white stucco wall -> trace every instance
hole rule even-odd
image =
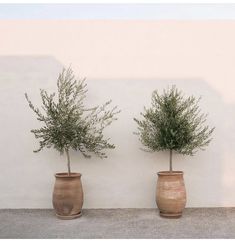
[[[36,128],[38,124],[33,113],[28,107],[24,97],[26,90],[34,103],[40,105],[39,88],[44,88],[52,91],[56,89],[56,78],[62,66],[71,64],[77,75],[86,76],[89,90],[87,100],[88,105],[100,104],[111,98],[114,105],[118,105],[122,111],[119,115],[119,120],[106,130],[107,137],[111,137],[116,149],[108,152],[108,159],[102,160],[97,158],[85,159],[78,153],[73,152],[71,158],[73,171],[81,172],[85,196],[84,208],[150,208],[155,206],[156,171],[168,169],[168,155],[164,153],[149,154],[140,150],[141,145],[133,132],[137,129],[132,117],[138,117],[144,106],[150,104],[151,94],[154,89],[162,90],[172,83],[189,95],[202,96],[201,107],[203,111],[209,113],[208,123],[216,128],[213,140],[206,151],[200,152],[193,157],[174,156],[174,169],[185,171],[185,180],[187,191],[187,207],[235,206],[235,162],[235,127],[234,123],[235,117],[235,71],[234,67],[235,55],[235,21],[81,21],[1,21],[0,27],[1,39],[0,44],[0,152],[1,156],[0,165],[0,208],[52,208],[51,199],[54,181],[53,173],[64,171],[66,167],[65,159],[53,150],[46,150],[36,155],[32,151],[39,145],[30,132],[31,128]]]

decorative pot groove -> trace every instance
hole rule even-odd
[[[162,172],[158,172],[157,189],[156,194],[156,202],[160,212],[160,215],[164,217],[180,217],[182,214],[183,209],[185,208],[186,202],[186,191],[183,176],[183,172],[181,171],[174,171],[171,173],[168,171],[160,171]]]
[[[55,182],[53,194],[53,206],[55,210],[57,217],[61,218],[62,219],[73,219],[81,216],[82,207],[83,203],[83,192],[81,180],[81,174],[77,173],[72,173],[69,175],[66,173],[59,173],[55,174],[56,181]]]

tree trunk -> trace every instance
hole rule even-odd
[[[67,163],[68,171],[68,175],[72,174],[71,173],[70,164],[70,160],[69,149],[65,149],[66,154],[67,158]]]
[[[170,172],[171,174],[173,170],[172,169],[172,149],[170,149]]]

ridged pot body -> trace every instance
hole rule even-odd
[[[62,219],[72,219],[80,216],[81,214],[82,207],[83,203],[83,192],[81,180],[81,174],[77,173],[72,173],[69,175],[66,173],[58,173],[54,175],[56,179],[55,182],[53,194],[53,206],[55,210],[57,217],[61,218]]]
[[[156,194],[156,202],[160,212],[160,215],[164,217],[180,217],[182,214],[183,209],[185,208],[186,202],[186,191],[183,176],[183,172],[181,171],[174,171],[171,173],[168,171],[161,171],[163,172],[158,172],[157,189]]]

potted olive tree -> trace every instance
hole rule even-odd
[[[27,94],[25,95],[29,105],[36,115],[38,120],[43,123],[42,128],[30,130],[39,141],[40,147],[33,152],[39,152],[45,147],[49,148],[53,147],[62,154],[65,154],[67,158],[67,172],[54,174],[56,178],[53,195],[53,205],[57,216],[62,219],[71,219],[81,216],[81,212],[83,203],[83,193],[81,181],[81,173],[76,173],[71,171],[70,158],[70,150],[76,150],[86,157],[90,157],[92,152],[100,158],[105,158],[106,156],[104,149],[113,149],[115,146],[109,143],[109,139],[104,138],[103,130],[116,119],[115,115],[120,112],[115,107],[108,110],[111,101],[106,102],[104,105],[86,109],[83,103],[87,93],[86,86],[84,79],[80,80],[76,80],[72,70],[69,68],[62,71],[59,75],[57,82],[57,93],[49,94],[43,89],[40,93],[42,101],[42,111],[35,107],[30,100]]]
[[[172,165],[172,159],[173,153],[178,153],[186,155],[194,155],[197,149],[203,149],[211,142],[211,135],[214,129],[205,125],[207,115],[201,113],[198,105],[200,98],[198,99],[192,96],[185,98],[179,90],[174,85],[172,87],[164,91],[162,95],[161,95],[155,90],[152,95],[152,103],[150,108],[144,108],[144,112],[140,114],[144,117],[140,120],[134,118],[138,125],[138,132],[136,133],[139,137],[143,145],[149,149],[149,151],[169,151],[169,171],[164,171],[158,172],[158,176],[156,198],[157,205],[160,211],[160,215],[164,217],[180,217],[185,206],[186,202],[186,193],[182,171],[174,171]]]

